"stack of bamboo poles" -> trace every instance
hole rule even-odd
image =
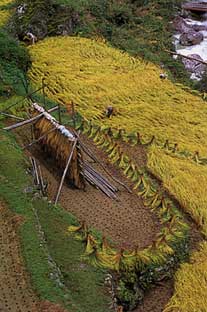
[[[42,175],[42,171],[40,165],[38,165],[35,158],[34,157],[30,157],[30,161],[32,166],[32,175],[34,178],[34,183],[41,192],[43,196],[46,196],[47,194],[47,183],[45,183]]]
[[[117,199],[117,197],[115,194],[118,190],[117,188],[113,186],[110,182],[99,173],[91,166],[86,162],[84,162],[83,165],[83,172],[84,176],[89,183],[93,185],[104,193],[110,198],[113,199]]]

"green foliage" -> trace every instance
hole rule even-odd
[[[25,48],[25,47],[20,44],[17,40],[13,38],[4,30],[0,30],[0,97],[8,97],[15,93],[20,94],[24,94],[24,89],[22,81],[23,80],[30,65],[30,59],[28,53]]]
[[[11,29],[22,41],[27,32],[31,31],[40,39],[50,36],[66,34],[87,37],[103,37],[114,46],[130,53],[135,56],[138,55],[149,61],[159,64],[164,63],[167,70],[171,71],[172,76],[183,82],[190,84],[187,74],[181,62],[174,60],[164,49],[173,49],[172,40],[172,33],[170,29],[169,22],[178,11],[182,2],[181,0],[177,0],[173,1],[169,0],[161,1],[156,0],[150,1],[87,0],[51,0],[47,1],[43,0],[33,1],[25,0],[25,4],[27,5],[25,13],[20,16],[16,13],[13,17],[11,25]],[[22,2],[17,1],[17,6]]]
[[[34,204],[38,210],[38,212],[42,226],[46,235],[48,246],[52,256],[60,268],[62,273],[63,273],[65,285],[69,288],[72,294],[73,301],[79,304],[80,311],[86,312],[90,312],[94,310],[98,312],[103,312],[107,311],[108,298],[102,294],[102,286],[104,283],[104,270],[97,269],[84,262],[81,256],[84,254],[84,247],[82,243],[74,238],[66,232],[68,224],[74,223],[75,219],[65,212],[60,208],[56,208],[46,203],[44,204],[38,201]]]
[[[133,286],[136,284],[129,285],[131,284],[129,282],[122,279],[121,279],[119,283],[118,290],[118,296],[120,299],[123,306],[126,307],[127,311],[130,311],[136,307],[139,302],[143,299],[144,295],[143,296],[143,291],[137,287]]]

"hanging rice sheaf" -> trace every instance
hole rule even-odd
[[[35,139],[41,138],[40,143],[46,152],[50,155],[57,161],[58,167],[64,170],[70,154],[72,151],[75,139],[75,136],[67,129],[65,127],[58,124],[54,117],[53,117],[46,112],[41,107],[36,104],[32,104],[35,110],[35,115],[37,115],[44,111],[44,115],[36,122],[34,126],[35,134]],[[77,142],[74,150],[68,171],[66,176],[69,182],[69,183],[82,190],[85,186],[84,179],[82,173],[81,165],[82,159],[82,154],[79,146]]]

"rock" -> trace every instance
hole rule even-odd
[[[197,32],[200,31],[207,31],[207,25],[200,25],[194,24],[196,25],[192,25],[193,30]]]
[[[188,25],[185,20],[185,19],[180,16],[177,16],[173,21],[172,26],[173,24],[173,28],[177,31],[181,33],[187,32],[192,29],[191,25]]]
[[[201,42],[204,38],[203,34],[201,32],[197,32],[192,29],[190,29],[190,30],[181,34],[180,39],[180,44],[184,45],[185,46],[189,46],[194,45],[202,43]]]
[[[34,192],[34,188],[30,186],[28,187],[27,187],[22,191],[26,194],[32,194]]]
[[[195,73],[196,76],[202,76],[202,73],[205,71],[206,67],[205,65],[201,63],[196,61],[197,60],[191,60],[184,58],[182,58],[182,61],[187,71],[191,73]],[[191,54],[187,56],[200,60],[202,60],[202,58],[197,54]]]

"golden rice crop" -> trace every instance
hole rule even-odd
[[[207,199],[207,166],[199,165],[192,161],[187,160],[184,158],[182,159],[177,157],[172,154],[168,154],[163,150],[156,147],[151,147],[148,157],[148,166],[151,171],[163,181],[163,185],[168,189],[171,194],[173,194],[180,203],[186,212],[188,212],[199,226],[200,226],[203,233],[207,237],[207,211],[206,207]]]
[[[182,264],[175,276],[175,291],[173,296],[163,312],[203,312],[207,311],[207,296],[206,298],[207,290],[207,242],[203,242],[201,246],[199,251],[194,253],[191,258],[190,263]]]
[[[13,2],[13,0],[1,0],[0,5],[0,26],[3,26],[6,22],[8,19],[10,15],[10,14],[9,10],[4,7],[5,6]]]
[[[66,105],[72,100],[76,103],[76,109],[84,116],[89,119],[101,114],[107,106],[112,105],[116,112],[115,116],[99,121],[105,124],[117,128],[124,128],[127,132],[138,131],[147,137],[156,136],[158,140],[164,141],[167,137],[171,142],[177,142],[180,147],[193,151],[198,150],[205,155],[207,146],[207,129],[206,125],[207,113],[206,103],[198,96],[194,95],[168,80],[163,81],[158,77],[162,71],[154,65],[133,57],[109,46],[105,43],[83,38],[71,37],[56,37],[47,39],[29,48],[34,65],[29,75],[38,86],[44,76],[49,86],[47,92],[48,96]]]

